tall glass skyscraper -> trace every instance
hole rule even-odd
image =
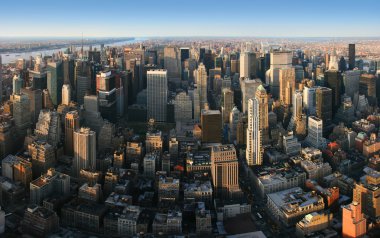
[[[156,69],[147,71],[147,111],[148,119],[153,119],[159,122],[165,122],[167,118],[167,105],[168,89],[167,74],[167,70],[163,69]]]

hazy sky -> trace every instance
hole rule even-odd
[[[87,0],[7,0],[0,2],[0,36],[81,36],[81,31],[87,37],[96,36],[270,36],[277,37],[288,36],[315,37],[380,36],[380,0],[228,0]]]

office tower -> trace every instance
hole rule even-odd
[[[255,79],[251,80],[247,78],[243,78],[242,80],[241,78],[240,84],[242,95],[242,113],[247,113],[248,103],[248,101],[249,99],[254,97],[258,87],[261,85],[262,85],[262,83],[260,79]]]
[[[355,54],[356,56],[355,49],[355,44],[349,44],[349,49],[347,50],[349,50],[348,54],[349,58],[349,70],[353,70],[355,67]]]
[[[147,110],[148,118],[160,122],[165,122],[167,118],[167,108],[168,86],[168,74],[167,70],[163,69],[158,69],[156,70],[152,70],[147,72]]]
[[[298,90],[297,89],[293,95],[293,114],[294,118],[296,118],[297,119],[302,117],[302,112],[303,106],[302,104],[303,100],[303,96],[302,91]]]
[[[30,110],[30,101],[27,95],[25,94],[17,94],[11,96],[11,100],[13,104],[13,113],[14,121],[17,131],[20,134],[18,135],[22,135],[26,134],[26,130],[30,127],[30,117],[31,119]]]
[[[255,94],[255,98],[259,100],[258,101],[259,107],[258,106],[259,114],[259,127],[261,131],[262,141],[263,145],[269,142],[269,128],[268,109],[268,97],[265,89],[261,84],[257,89]]]
[[[227,144],[225,145],[216,145],[211,148],[211,172],[213,183],[215,193],[217,197],[222,198],[230,198],[240,191],[239,186],[238,180],[239,176],[238,165],[238,161],[235,148],[232,144]]]
[[[187,47],[183,47],[181,48],[180,49],[180,58],[181,62],[183,62],[188,59],[190,58],[190,49]]]
[[[192,102],[190,96],[185,93],[187,92],[181,92],[177,94],[175,98],[174,105],[175,115],[174,115],[176,123],[177,122],[182,122],[191,121],[192,119]]]
[[[370,104],[372,104],[372,105],[376,103],[376,76],[375,76],[371,74],[363,74],[360,76],[359,85],[359,94],[365,95],[367,98]]]
[[[13,90],[13,94],[19,94],[21,89],[22,87],[23,89],[23,79],[19,76],[21,75],[14,75],[13,80],[12,78]]]
[[[49,92],[51,100],[54,106],[56,106],[61,102],[63,81],[63,67],[62,62],[49,62],[46,68],[47,72],[47,88]]]
[[[317,87],[311,86],[304,86],[303,93],[303,107],[307,115],[315,115],[316,111],[316,91]]]
[[[341,73],[337,70],[329,70],[325,72],[325,80],[327,83],[327,85],[326,86],[332,90],[332,105],[334,109],[333,111],[335,112],[339,107],[341,104],[340,99],[341,101],[342,87],[342,77]]]
[[[90,82],[88,77],[86,76],[77,76],[76,79],[76,101],[79,105],[83,105],[85,96],[90,90]]]
[[[220,143],[222,138],[221,139],[222,133],[222,121],[221,114],[219,110],[209,110],[203,109],[201,112],[201,121],[202,133],[202,137],[201,139],[203,143]]]
[[[350,71],[345,71],[343,75],[343,81],[345,94],[351,97],[352,101],[353,100],[355,93],[359,91],[359,84],[361,72],[360,70],[348,70]]]
[[[293,68],[288,68],[280,69],[279,72],[279,91],[280,93],[279,98],[280,102],[284,105],[290,105],[292,100],[292,96],[294,92],[295,88],[295,68],[291,67]]]
[[[65,154],[68,155],[73,156],[74,142],[74,132],[78,130],[80,126],[79,123],[79,115],[77,111],[71,111],[65,114]]]
[[[200,48],[199,57],[199,62],[202,62],[203,63],[204,58],[206,51],[206,49],[204,48]]]
[[[193,92],[193,118],[195,122],[200,122],[201,109],[200,100],[200,90],[195,84]]]
[[[230,72],[231,70],[231,75],[235,75],[234,74],[239,72],[239,69],[240,65],[238,60],[234,59],[232,59],[231,61]]]
[[[346,71],[347,69],[347,65],[346,61],[342,55],[339,61],[339,65],[338,68],[339,66],[339,71],[342,72]]]
[[[62,102],[61,104],[65,105],[69,105],[69,104],[71,100],[71,88],[69,84],[64,84],[62,87]]]
[[[54,147],[47,143],[43,141],[36,141],[28,145],[28,152],[31,157],[32,165],[33,177],[35,178],[48,171],[48,169],[53,168],[56,162],[55,153]]]
[[[173,138],[170,138],[169,143],[169,152],[170,156],[172,159],[176,159],[178,158],[179,146],[179,142],[175,137],[171,137]]]
[[[365,218],[363,213],[362,212],[361,206],[362,205],[357,202],[353,202],[350,204],[342,207],[342,233],[343,237],[347,238],[362,237],[366,234],[366,218]]]
[[[240,56],[240,77],[248,78],[252,78],[256,77],[257,73],[256,60],[256,54],[251,52],[243,52]]]
[[[222,99],[223,101],[221,109],[222,109],[222,117],[223,123],[229,123],[229,119],[230,113],[234,106],[234,94],[232,90],[228,88],[224,88],[222,92]]]
[[[248,125],[246,135],[247,136],[246,143],[247,144],[246,149],[246,161],[249,166],[257,165],[261,165],[263,160],[262,137],[262,131],[260,128],[260,111],[259,98],[250,98],[248,101]]]
[[[63,68],[64,84],[68,84],[72,87],[75,87],[75,63],[73,55],[69,54],[65,54],[63,58]]]
[[[235,107],[231,110],[229,118],[229,140],[231,143],[235,141],[237,137],[237,129],[238,123],[240,119],[240,112],[236,106],[233,106]]]
[[[116,106],[116,79],[115,74],[114,74],[110,71],[103,71],[105,72],[100,72],[96,77],[96,89],[98,97],[99,105],[99,110],[103,118],[106,119],[111,122],[115,122],[116,120],[117,109]]]
[[[90,169],[94,170],[96,167],[96,133],[88,128],[83,128],[83,127],[78,130],[74,132],[74,153],[73,166],[74,174],[77,178],[79,176],[80,170],[85,169]]]
[[[196,79],[197,87],[199,94],[200,109],[205,109],[205,105],[208,104],[207,93],[208,90],[207,85],[207,73],[205,65],[202,62],[198,67],[196,71]]]
[[[180,78],[181,72],[181,57],[178,48],[170,46],[164,48],[164,67],[167,71],[167,77],[170,78]]]
[[[324,127],[328,126],[331,124],[332,120],[332,91],[330,88],[322,87],[318,87],[316,91],[316,116],[322,120],[323,120],[323,123]]]
[[[212,50],[207,50],[204,56],[203,63],[205,65],[207,73],[209,73],[209,70],[214,68],[214,56],[211,51]]]
[[[306,139],[306,143],[311,146],[317,148],[322,148],[324,145],[325,139],[324,141],[323,134],[323,126],[324,122],[319,118],[314,116],[309,116],[308,119],[308,134]]]
[[[280,69],[284,69],[291,68],[292,66],[292,59],[293,55],[291,51],[286,51],[273,50],[270,54],[270,68],[266,73],[266,84],[269,84],[270,88],[270,91],[274,98],[279,98],[279,71]]]
[[[21,89],[21,93],[27,95],[29,99],[30,103],[29,108],[31,119],[32,124],[34,125],[38,120],[39,115],[40,111],[42,108],[42,92],[40,89],[36,89],[29,87],[25,88],[23,88]]]
[[[60,143],[61,139],[61,118],[58,112],[45,109],[43,109],[42,111],[41,109],[39,116],[38,121],[36,124],[35,133],[38,138],[43,141],[47,142],[54,147],[55,147]]]

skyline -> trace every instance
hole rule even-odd
[[[20,0],[16,11],[5,11],[0,17],[2,24],[1,37],[80,37],[82,33],[86,37],[224,37],[355,37],[380,37],[380,31],[376,25],[380,21],[380,17],[376,11],[380,5],[380,3],[367,0],[361,2],[360,7],[355,1],[329,1],[323,0],[315,3],[296,0],[284,5],[282,1],[274,0],[264,2],[258,1],[236,1],[232,4],[224,0],[203,2],[199,0],[192,1],[191,5],[178,5],[177,1],[171,0],[160,2],[150,0],[144,1],[144,5],[138,2],[126,2],[117,0],[106,6],[101,4],[101,1],[81,2],[67,1],[63,4],[44,0],[36,2]],[[6,2],[1,4],[4,9],[12,9],[16,6],[10,2]],[[119,12],[107,10],[116,8]],[[360,20],[355,16],[360,15]]]

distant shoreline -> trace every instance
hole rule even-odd
[[[76,41],[58,44],[50,45],[45,45],[20,48],[11,48],[13,49],[5,48],[0,48],[0,54],[10,54],[25,53],[37,51],[43,51],[59,49],[67,47],[74,46],[76,47],[81,46],[81,40],[76,40]],[[83,43],[84,46],[96,45],[105,44],[105,45],[110,44],[127,41],[131,41],[136,39],[132,37],[129,38],[107,39],[101,40],[103,39],[95,39],[85,40]],[[27,43],[19,43],[22,44],[27,45]]]

